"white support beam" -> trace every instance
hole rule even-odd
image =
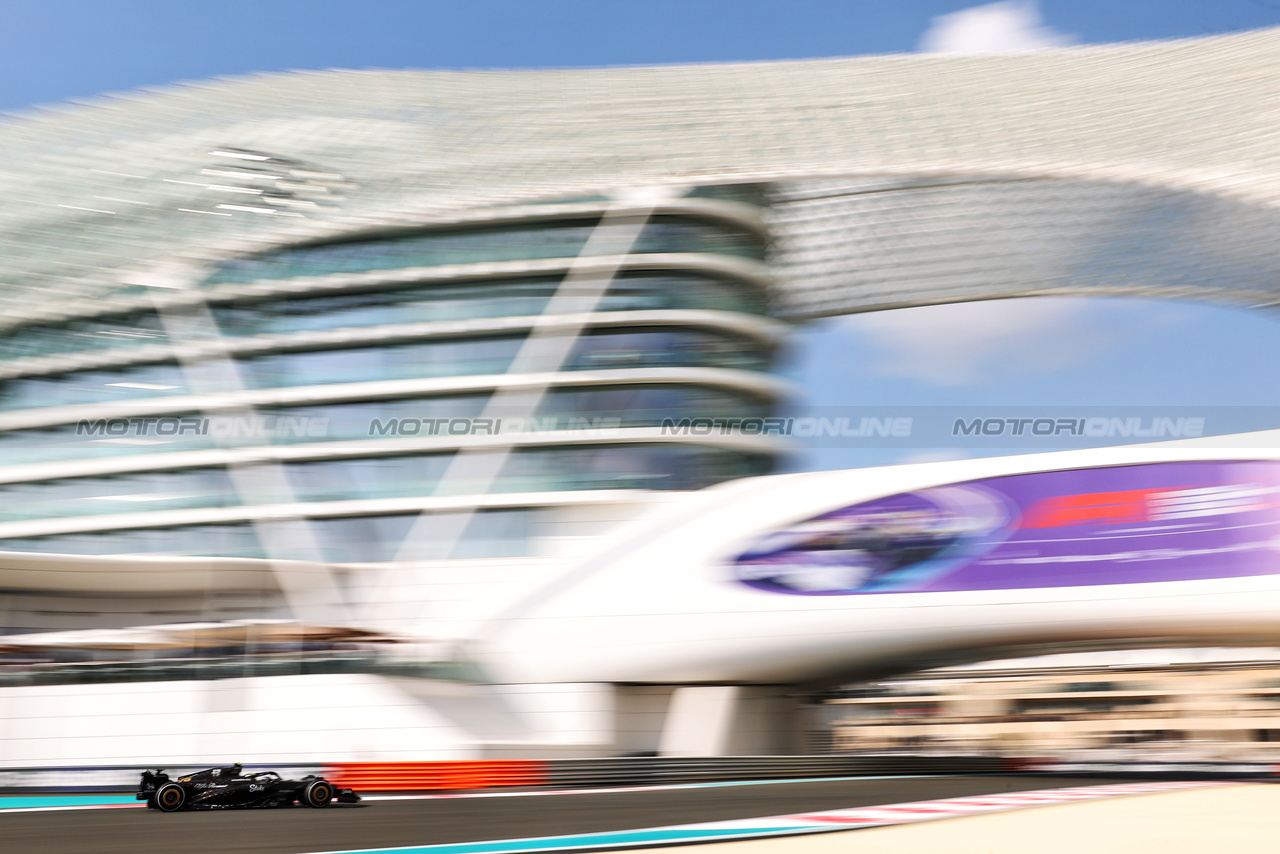
[[[551,378],[563,368],[591,318],[658,205],[685,192],[678,188],[661,187],[622,193],[601,217],[515,356],[507,372],[512,375],[533,374],[547,376],[547,381],[515,389],[498,388],[484,407],[483,418],[534,416],[551,384]],[[407,602],[395,596],[395,589],[412,585],[413,561],[450,558],[477,513],[473,507],[456,513],[422,513],[406,536],[395,561],[368,593],[368,616],[378,625],[410,633],[422,624],[431,603]],[[489,492],[514,449],[510,448],[459,450],[437,485],[436,496]],[[601,255],[615,260],[602,266]]]
[[[348,625],[348,609],[333,570],[329,567],[309,521],[304,516],[293,519],[254,520],[250,522],[295,619],[313,625]],[[271,503],[294,502],[292,488],[282,464],[257,462],[252,465],[229,463],[225,469],[242,506],[258,505],[262,496],[271,496]],[[166,333],[172,341],[222,341],[221,331],[204,301],[194,301],[178,307],[158,297],[154,304]],[[246,388],[235,362],[225,355],[210,359],[179,359],[180,370],[190,390],[199,396],[240,392]],[[150,276],[140,276],[137,283],[151,286],[153,293],[163,293],[165,288],[198,287],[182,274],[157,272]],[[218,443],[231,447],[253,441],[228,436],[215,438]],[[253,409],[245,405],[236,415],[252,417]]]

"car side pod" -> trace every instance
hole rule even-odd
[[[301,800],[306,805],[313,808],[324,808],[330,805],[335,794],[334,789],[328,782],[322,779],[314,779],[307,783],[304,788]]]

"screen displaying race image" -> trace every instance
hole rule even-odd
[[[825,595],[1059,587],[1252,576],[1280,572],[1280,461],[1166,463],[1047,472],[975,480],[874,499],[817,516],[760,538],[732,562],[736,579],[761,590],[802,595]]]

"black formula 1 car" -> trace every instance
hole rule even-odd
[[[320,776],[310,775],[298,780],[286,780],[273,771],[246,773],[240,764],[228,767],[210,768],[171,780],[163,769],[143,771],[136,799],[146,801],[148,807],[166,812],[174,812],[184,809],[224,809],[287,806],[297,803],[316,808],[327,807],[336,800],[340,803],[357,803],[361,799],[352,789],[339,789]]]

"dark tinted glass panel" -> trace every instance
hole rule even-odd
[[[370,240],[297,247],[269,254],[230,261],[209,279],[209,284],[242,283],[266,279],[277,279],[413,267],[577,256],[594,226],[594,221],[512,226],[459,231],[435,231]]]
[[[180,556],[188,555],[257,558],[267,557],[254,527],[246,522],[221,525],[202,525],[30,538],[0,540],[0,551],[90,555],[146,554]],[[417,518],[417,514],[310,520],[308,526],[321,550],[318,558],[333,562],[378,562],[394,560],[407,533]],[[543,510],[535,508],[483,511],[475,514],[460,540],[453,544],[451,557],[502,557],[532,554]]]
[[[415,267],[579,256],[595,224],[594,220],[570,222],[544,223],[466,230],[424,232],[369,240],[296,247],[268,254],[229,261],[206,282],[211,285]],[[764,258],[764,242],[757,236],[728,225],[672,216],[653,217],[632,248],[633,253],[712,253]]]
[[[170,470],[100,477],[73,478],[0,486],[0,521],[77,516],[111,515],[188,508],[238,506],[246,494],[254,505],[431,496],[435,492],[453,454],[435,454],[284,463],[265,469],[242,469],[234,473],[221,468]],[[530,492],[605,489],[689,490],[702,488],[732,478],[764,473],[769,465],[767,458],[712,448],[666,445],[593,445],[519,449],[512,454],[493,483],[452,484],[460,492]]]
[[[215,307],[214,314],[223,333],[232,336],[287,333],[312,330],[495,317],[536,315],[542,312],[559,280],[551,279],[523,282],[498,282],[397,289],[282,299],[253,303],[241,303]]]
[[[521,338],[429,341],[417,344],[279,354],[243,361],[245,382],[255,388],[291,387],[323,384],[504,373],[521,344]]]
[[[691,490],[704,488],[730,479],[767,473],[771,464],[768,458],[717,449],[672,445],[635,445],[631,446],[593,446],[519,450],[509,459],[494,490],[498,492],[528,492],[546,489],[614,489]]]
[[[123,514],[189,508],[232,506],[240,504],[228,473],[222,469],[197,469],[178,471],[158,471],[108,477],[88,477],[6,485],[0,489],[0,521],[60,517]]]
[[[162,364],[121,369],[64,374],[18,379],[0,383],[0,410],[10,410],[82,403],[103,403],[134,399],[187,394],[188,390],[185,379],[176,365]]]
[[[520,282],[502,281],[389,289],[313,297],[302,296],[251,303],[243,302],[215,307],[213,312],[225,336],[275,334],[314,330],[541,314],[560,283],[558,279],[538,279]],[[598,311],[703,309],[762,314],[768,309],[759,290],[738,282],[694,275],[656,273],[629,275],[616,279],[597,307]]]
[[[593,332],[579,341],[566,368],[570,370],[593,370],[640,367],[712,367],[762,371],[768,369],[769,355],[760,345],[749,339],[704,330],[663,328],[630,330],[604,330]]]
[[[505,373],[522,342],[522,336],[485,339],[444,339],[412,344],[282,353],[237,361],[240,382],[250,389]],[[600,330],[580,339],[565,368],[571,370],[688,366],[767,370],[770,355],[754,341],[738,336],[697,329],[650,328],[631,330]],[[173,364],[149,365],[111,371],[81,372],[0,382],[0,410],[108,402],[192,393],[205,393],[236,390],[217,363],[210,363],[198,390],[189,388],[183,371]]]
[[[472,340],[442,340],[413,344],[276,354],[238,361],[240,381],[248,388],[291,387],[386,380],[504,373],[520,344],[520,338]],[[100,403],[192,393],[235,390],[232,384],[220,383],[216,364],[211,364],[206,381],[198,390],[189,389],[183,372],[175,365],[152,365],[109,371],[85,372],[11,380],[0,384],[0,410],[8,410],[88,403]]]
[[[167,338],[154,311],[133,314],[76,320],[61,324],[37,325],[20,327],[0,335],[0,360],[53,355],[61,353],[136,347],[166,343]]]
[[[764,206],[767,202],[764,184],[726,184],[694,188],[686,196],[693,198],[707,198],[739,202],[759,207]]]
[[[677,217],[667,217],[659,216],[652,219],[631,251],[636,254],[662,252],[701,253],[732,255],[762,260],[765,254],[765,243],[757,236],[723,224],[700,222]]]
[[[618,386],[603,388],[560,389],[548,394],[539,410],[540,414],[563,414],[597,418],[617,417],[622,426],[659,426],[664,418],[706,418],[767,417],[771,411],[768,401],[747,395],[715,389],[692,386]]]
[[[543,313],[551,296],[561,284],[558,277],[410,286],[312,296],[298,295],[216,304],[210,307],[222,334],[229,338],[382,325],[537,315]],[[765,297],[759,289],[741,282],[690,273],[637,272],[620,274],[597,306],[598,311],[657,310],[714,310],[761,314],[768,312]],[[71,353],[152,347],[169,342],[154,311],[139,312],[16,328],[0,337],[0,360],[47,356]]]

